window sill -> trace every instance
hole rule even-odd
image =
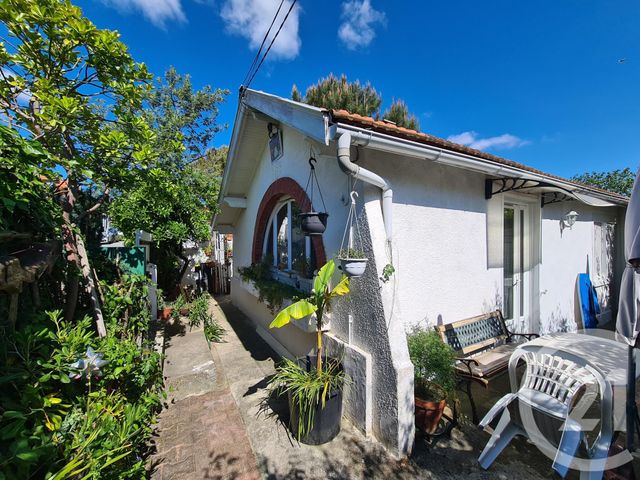
[[[316,333],[316,313],[297,320],[292,320],[290,324],[307,333]],[[251,282],[247,282],[240,280],[240,283],[245,291],[253,296],[257,299],[259,298],[259,292],[255,286]],[[331,313],[325,313],[322,331],[327,333],[331,328]],[[285,308],[293,303],[291,299],[285,299],[281,307],[281,308]],[[309,293],[311,289],[311,280],[309,280]],[[300,279],[304,281],[308,279]]]

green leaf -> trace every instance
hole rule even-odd
[[[335,270],[335,264],[333,260],[329,260],[320,270],[318,274],[314,280],[314,289],[317,294],[326,290],[332,277]]]
[[[331,297],[340,296],[347,294],[350,290],[349,285],[349,278],[345,275],[343,275],[339,283],[335,286],[331,292]]]
[[[33,451],[30,451],[26,452],[22,452],[17,454],[16,457],[22,460],[30,462],[34,462],[38,460],[38,454]]]
[[[291,319],[299,319],[311,314],[317,310],[317,307],[307,300],[303,299],[296,302],[281,310],[269,326],[269,328],[279,328],[289,323]]]

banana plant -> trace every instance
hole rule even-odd
[[[315,278],[311,295],[307,298],[299,300],[280,311],[268,327],[273,328],[279,328],[288,324],[292,319],[297,320],[312,314],[316,312],[317,356],[317,363],[316,367],[319,374],[322,370],[322,322],[324,313],[329,311],[332,300],[337,297],[349,293],[349,279],[344,274],[334,288],[331,288],[331,279],[335,271],[335,264],[333,260],[329,260],[319,271]]]

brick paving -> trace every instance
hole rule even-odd
[[[247,436],[245,426],[221,369],[215,351],[209,351],[201,330],[195,330],[188,333],[182,332],[170,338],[166,352],[165,383],[168,388],[169,403],[159,416],[155,446],[156,451],[150,459],[149,466],[152,480],[210,479],[219,480],[257,480],[261,477],[257,469],[256,460]],[[203,364],[209,369],[203,376]],[[216,367],[214,376],[212,364]],[[203,362],[206,357],[211,360]]]

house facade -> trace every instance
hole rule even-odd
[[[234,270],[231,289],[232,301],[252,319],[259,334],[281,355],[293,357],[307,354],[315,349],[311,326],[299,323],[275,330],[267,329],[273,315],[251,282],[243,281],[237,269],[262,261],[268,262],[274,279],[304,290],[309,288],[312,271],[337,254],[342,244],[353,191],[357,192],[356,203],[362,247],[370,261],[364,276],[351,282],[352,293],[333,308],[324,338],[331,351],[342,356],[346,370],[353,380],[345,393],[344,415],[357,427],[399,455],[409,453],[414,438],[413,369],[407,350],[406,332],[414,326],[430,327],[501,309],[512,330],[545,333],[582,328],[575,280],[580,273],[589,273],[602,306],[601,323],[612,320],[616,301],[615,291],[623,265],[621,242],[627,198],[550,175],[520,164],[427,135],[343,111],[329,111],[253,90],[244,90],[241,95],[220,196],[221,210],[215,220],[215,229],[234,234]],[[297,213],[308,209],[311,157],[323,198],[314,190],[313,206],[330,214],[323,236],[305,237],[297,226]]]

